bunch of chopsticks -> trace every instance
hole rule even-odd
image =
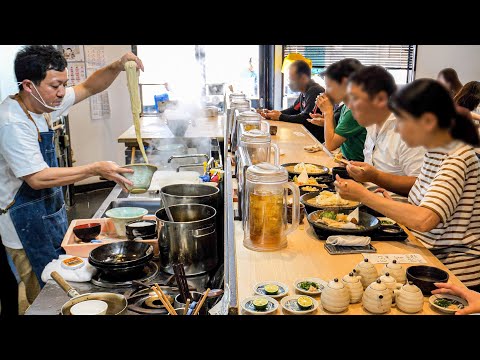
[[[173,268],[177,284],[180,294],[183,303],[186,303],[187,299],[192,300],[192,296],[191,296],[186,278],[185,272],[184,268],[183,263],[176,263],[178,264],[173,264]]]
[[[157,295],[159,299],[162,303],[170,315],[178,315],[178,314],[173,307],[159,285],[156,282],[151,288]],[[188,298],[185,304],[184,311],[184,315],[198,315],[200,310],[202,307],[210,291],[209,287],[204,293],[200,301],[196,304],[191,312],[189,311],[191,307],[190,300],[192,299]]]

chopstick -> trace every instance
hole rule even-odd
[[[152,285],[152,290],[155,291],[155,292],[164,306],[171,315],[178,315],[171,305],[167,298],[160,287],[156,282],[153,287]]]
[[[131,158],[131,163],[129,164],[134,164],[135,162],[135,155],[136,147],[134,146],[132,147]]]
[[[186,276],[183,263],[179,263],[179,268],[181,276],[182,282],[183,280],[185,292],[188,299],[193,300],[193,299],[191,295],[187,280],[186,281]]]
[[[187,299],[186,303],[185,304],[184,311],[184,315],[187,315],[190,303],[190,299]]]
[[[339,158],[336,158],[333,160],[339,163],[342,163],[346,165],[350,165],[350,162],[349,161],[342,158],[338,159]],[[357,167],[361,169],[362,171],[366,171],[365,170],[364,168],[360,166],[355,166]],[[352,165],[354,166],[356,165]]]
[[[207,297],[210,290],[210,288],[208,288],[203,295],[201,299],[197,305],[196,306],[194,310],[193,315],[198,315],[199,312],[203,305]]]

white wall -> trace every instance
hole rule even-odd
[[[438,72],[444,68],[450,67],[456,70],[462,83],[464,83],[474,80],[480,81],[480,45],[418,45],[417,52],[417,57],[415,79],[427,77],[430,78],[436,78]]]
[[[90,103],[89,99],[75,105],[70,111],[69,115],[70,125],[71,141],[75,163],[74,166],[85,165],[96,161],[107,160],[114,161],[123,166],[124,162],[124,153],[125,145],[117,143],[117,138],[129,127],[133,124],[131,112],[129,94],[127,88],[125,73],[123,71],[108,89],[111,113],[110,119],[101,120],[92,120],[90,116]],[[106,62],[110,63],[120,58],[122,55],[131,50],[131,45],[106,45],[105,50]],[[93,177],[77,183],[75,185],[97,182],[99,177]]]
[[[14,61],[16,54],[20,49],[23,45],[0,45],[0,101],[1,101],[8,96],[17,92],[18,92],[18,87],[16,84],[16,78],[14,72]]]

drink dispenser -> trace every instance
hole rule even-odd
[[[243,147],[248,153],[252,164],[254,165],[263,162],[270,162],[271,149],[273,150],[274,156],[274,164],[279,166],[279,149],[277,145],[271,143],[271,137],[269,133],[258,129],[255,129],[247,131],[242,130],[246,124],[241,124],[240,147]]]
[[[246,173],[245,214],[244,240],[243,243],[246,248],[256,251],[272,251],[281,249],[287,247],[287,235],[294,231],[298,227],[299,223],[300,208],[299,203],[299,188],[294,184],[288,182],[288,174],[285,168],[268,163],[259,163],[248,168]],[[293,194],[292,219],[292,225],[288,228],[287,215],[287,198],[289,189]]]

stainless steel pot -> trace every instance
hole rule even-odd
[[[219,189],[210,185],[200,184],[175,184],[162,187],[161,190],[164,193],[166,202],[168,206],[183,204],[202,204],[211,206],[217,209],[218,205],[218,199]]]
[[[180,204],[178,205],[168,206],[176,222],[169,222],[164,207],[156,212],[159,250],[160,252],[160,265],[162,270],[170,274],[174,274],[172,265],[180,262],[184,264],[185,272],[186,275],[198,275],[209,271],[216,267],[218,262],[217,245],[217,236],[215,219],[216,215],[216,209],[210,206],[201,204]]]

